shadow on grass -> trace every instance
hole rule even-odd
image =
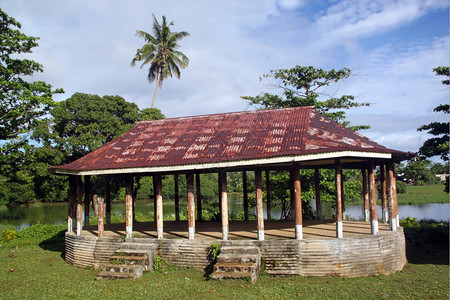
[[[43,241],[39,243],[39,245],[42,249],[55,252],[60,252],[62,258],[64,259],[65,257],[65,234],[66,230],[61,230],[55,235],[50,238]]]
[[[424,264],[445,265],[449,264],[449,222],[441,222],[421,221],[418,226],[418,222],[414,225],[409,227],[405,227],[404,230],[406,242],[406,253],[408,262],[414,264]]]

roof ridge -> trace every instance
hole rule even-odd
[[[274,112],[275,111],[298,110],[310,110],[310,109],[314,110],[314,106],[300,106],[296,107],[277,108],[265,109],[260,109],[244,111],[227,112],[221,113],[217,113],[198,115],[175,117],[153,120],[138,121],[135,123],[145,123],[163,121],[177,120],[188,119],[202,118],[218,116],[227,115],[238,115],[252,113]]]

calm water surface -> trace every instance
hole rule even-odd
[[[0,206],[0,224],[9,224],[15,226],[19,229],[38,223],[47,224],[66,224],[67,218],[67,203],[36,203],[9,207],[5,206]],[[419,220],[426,219],[432,219],[438,221],[449,221],[450,217],[450,203],[439,204],[433,203],[434,204],[416,205],[399,205],[399,212],[400,218],[405,218],[408,216]],[[361,205],[347,205],[345,215],[352,219],[363,220],[363,210]],[[238,196],[231,196],[229,199],[229,213],[237,214],[243,210],[242,205],[242,198]],[[149,200],[138,200],[136,203],[136,211],[146,215],[153,211],[153,201]],[[113,214],[125,216],[125,203],[113,203],[111,209]],[[174,214],[174,200],[165,200],[163,210],[166,217]],[[331,215],[334,211],[323,202],[323,215]],[[272,209],[272,217],[279,218],[281,211],[281,207],[276,207]],[[180,208],[186,207],[186,200],[180,200]],[[381,217],[381,206],[378,206],[378,216]],[[315,205],[312,203],[313,211]],[[267,217],[265,208],[265,217]]]

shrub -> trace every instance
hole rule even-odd
[[[449,222],[439,222],[432,220],[424,220],[418,221],[414,218],[408,217],[400,221],[400,225],[404,228],[405,238],[414,245],[418,246],[431,245],[429,244],[444,246],[448,246],[449,242]]]
[[[12,229],[5,229],[7,230],[3,230],[0,234],[0,237],[2,241],[7,242],[14,240],[18,237],[18,232],[16,230]]]
[[[397,193],[400,194],[405,194],[406,192],[406,185],[405,183],[401,181],[397,181],[396,183]]]
[[[422,180],[417,180],[415,183],[416,186],[424,186],[427,184]]]

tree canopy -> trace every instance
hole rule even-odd
[[[370,106],[369,102],[356,102],[354,96],[348,95],[343,95],[339,97],[332,97],[324,95],[322,91],[318,91],[334,83],[336,83],[351,76],[351,70],[347,68],[336,70],[332,69],[328,71],[321,69],[317,69],[312,66],[300,66],[298,65],[293,68],[287,69],[271,70],[268,74],[264,74],[260,79],[271,78],[275,79],[277,83],[270,85],[277,89],[281,89],[283,96],[266,93],[260,96],[242,96],[241,98],[248,101],[251,105],[258,105],[264,108],[279,108],[303,106],[314,106],[315,110],[346,126],[350,124],[345,119],[345,110],[355,107]],[[370,128],[364,125],[351,127],[354,130]]]
[[[21,24],[0,9],[0,127],[1,157],[0,163],[4,163],[12,159],[17,160],[19,155],[17,147],[19,142],[24,142],[24,134],[28,133],[34,129],[40,122],[40,118],[48,113],[54,104],[52,96],[56,93],[63,93],[62,89],[52,90],[52,86],[42,81],[31,81],[30,78],[34,73],[43,71],[43,66],[35,61],[21,58],[21,54],[31,53],[33,48],[39,45],[37,42],[38,38],[28,36],[20,31]]]
[[[180,78],[180,68],[184,68],[188,66],[189,60],[186,55],[177,49],[180,47],[179,42],[180,40],[189,35],[189,33],[184,31],[178,32],[172,32],[170,26],[174,26],[173,22],[167,23],[165,16],[162,16],[162,24],[159,23],[154,14],[153,15],[153,35],[141,30],[136,31],[137,36],[144,39],[145,43],[137,52],[130,65],[133,66],[138,62],[142,62],[141,68],[150,63],[147,79],[151,83],[156,80],[156,86],[154,92],[152,104],[151,108],[155,108],[156,97],[158,89],[162,86],[163,80],[174,75],[178,78]]]
[[[427,133],[433,135],[434,137],[426,140],[422,146],[419,150],[419,153],[423,156],[429,158],[435,156],[440,156],[441,160],[448,161],[449,159],[449,122],[433,122],[426,125],[423,125],[416,130],[421,131],[427,131]],[[432,69],[437,75],[442,76],[446,76],[446,79],[441,82],[445,85],[450,85],[449,77],[450,79],[450,67],[441,67],[443,66]],[[434,108],[434,112],[442,112],[446,114],[450,114],[449,104],[442,104]]]

